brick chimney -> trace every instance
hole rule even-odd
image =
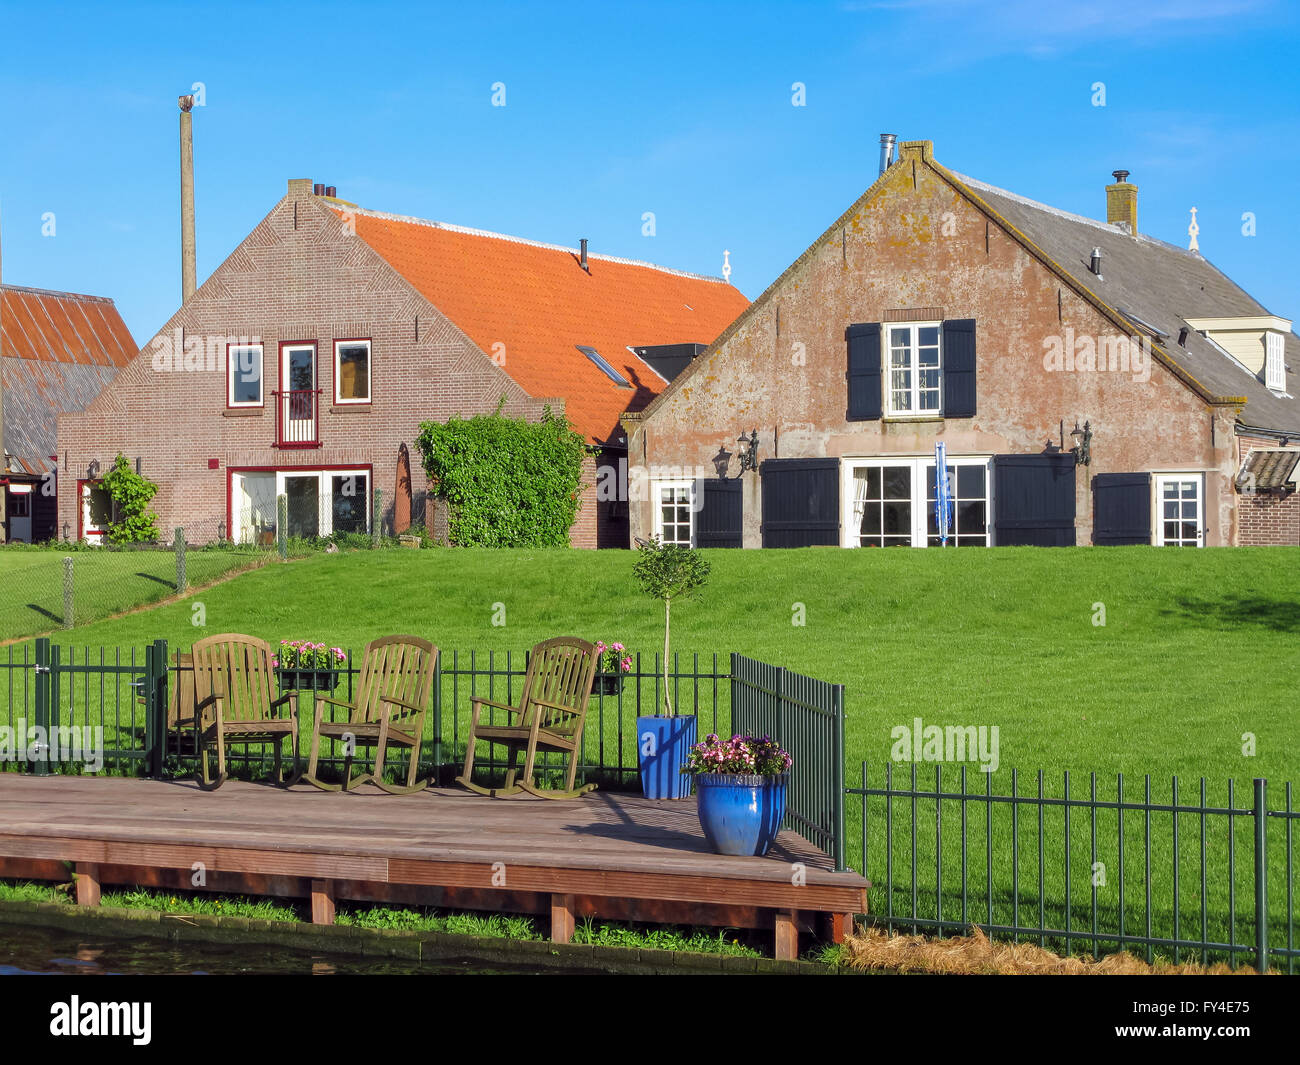
[[[1131,235],[1137,235],[1137,186],[1128,181],[1129,172],[1125,170],[1117,170],[1112,173],[1116,181],[1106,187],[1107,222],[1124,228]]]

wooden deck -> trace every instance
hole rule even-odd
[[[795,833],[783,832],[766,858],[719,856],[708,851],[692,801],[662,802],[602,791],[574,801],[492,800],[456,790],[433,789],[416,795],[326,794],[304,786],[286,791],[262,784],[230,782],[215,792],[201,792],[193,783],[94,777],[39,777],[0,772],[0,876],[68,880],[65,861],[76,863],[78,902],[95,906],[102,884],[125,884],[311,898],[313,921],[331,923],[338,898],[550,915],[552,939],[568,941],[578,917],[773,929],[776,957],[796,957],[801,929],[839,940],[850,914],[866,912],[868,882],[855,873],[834,873],[830,860]]]

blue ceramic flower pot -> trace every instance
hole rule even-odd
[[[637,744],[641,782],[644,796],[653,799],[686,799],[692,795],[691,777],[680,772],[687,761],[690,748],[696,743],[697,718],[690,715],[637,717]]]
[[[776,775],[718,774],[699,774],[696,778],[699,819],[708,842],[716,853],[746,856],[760,856],[766,853],[780,830],[785,811],[788,773]]]

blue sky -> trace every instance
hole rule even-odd
[[[1116,167],[1133,172],[1142,231],[1185,246],[1189,207],[1198,207],[1201,252],[1278,315],[1300,317],[1296,130],[1300,128],[1300,15],[1286,2],[1242,0],[1109,0],[1078,4],[898,0],[799,4],[388,5],[0,5],[0,182],[5,282],[112,296],[139,343],[147,341],[180,304],[177,95],[203,82],[206,104],[194,111],[199,282],[203,281],[283,194],[288,177],[326,182],[363,206],[573,245],[716,275],[729,249],[733,284],[755,298],[876,176],[879,133],[934,141],[937,160],[956,170],[1080,214],[1104,216],[1104,187]],[[491,106],[496,82],[505,83],[506,107]],[[791,106],[795,82],[804,83],[806,106]],[[641,235],[646,211],[655,214],[656,235]],[[1256,235],[1242,235],[1245,212],[1254,214]],[[1105,107],[1093,106],[1097,81],[1105,85]],[[42,236],[43,217],[53,212],[54,236]]]

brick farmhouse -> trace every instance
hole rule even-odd
[[[627,511],[615,498],[596,503],[597,460],[614,468],[627,456],[620,415],[641,409],[665,387],[677,354],[702,349],[747,305],[744,296],[723,280],[692,275],[575,249],[362,209],[305,180],[292,180],[281,200],[85,411],[59,420],[58,452],[65,475],[59,491],[59,513],[78,537],[97,538],[95,474],[122,452],[160,487],[154,504],[164,535],[180,525],[190,541],[269,542],[276,532],[278,495],[287,496],[287,533],[306,536],[369,530],[376,519],[386,531],[402,531],[426,512],[426,486],[414,445],[420,422],[496,411],[537,421],[547,405],[566,416],[599,454],[590,459],[572,543],[585,547],[628,542]]]
[[[652,490],[631,505],[630,534],[709,546],[925,546],[938,544],[936,444],[944,444],[951,509],[947,542],[956,546],[1101,544],[1222,545],[1300,543],[1300,500],[1294,495],[1300,446],[1300,343],[1287,320],[1272,314],[1195,251],[1157,241],[1137,228],[1137,188],[1121,170],[1106,188],[1106,222],[1075,216],[958,174],[935,162],[930,141],[883,147],[881,175],[721,336],[642,411],[625,414],[631,464]]]

